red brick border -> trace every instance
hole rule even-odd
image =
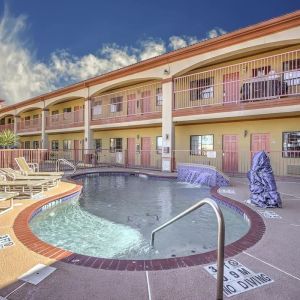
[[[17,237],[26,247],[35,252],[44,256],[72,264],[95,268],[96,269],[137,271],[154,270],[162,270],[192,266],[216,262],[217,254],[216,250],[204,253],[187,256],[164,259],[142,260],[128,260],[108,259],[83,255],[64,250],[48,244],[37,238],[32,232],[28,224],[33,213],[38,209],[44,205],[55,200],[71,195],[81,190],[83,186],[77,185],[74,189],[48,198],[33,204],[22,211],[15,220],[13,227],[15,233]],[[217,192],[218,188],[216,187],[211,189],[211,194],[214,198],[238,209],[245,213],[249,219],[250,223],[250,228],[247,234],[238,240],[226,246],[225,247],[225,259],[238,254],[257,243],[262,237],[265,231],[265,225],[261,216],[250,208],[243,204],[223,196]]]

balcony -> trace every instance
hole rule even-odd
[[[296,50],[275,55],[247,61],[243,62],[188,75],[180,77],[174,79],[173,115],[175,116],[223,111],[238,110],[250,108],[261,108],[263,107],[288,105],[294,99],[300,95],[300,50]]]
[[[155,84],[147,85],[130,89],[118,91],[118,92],[101,95],[93,98],[92,101],[92,125],[126,122],[140,120],[146,120],[158,118],[161,118],[162,104],[162,92],[161,83],[157,83]]]
[[[41,131],[41,127],[42,123],[41,118],[33,118],[35,119],[25,120],[19,121],[17,124],[17,132],[19,133],[36,132]]]
[[[60,129],[69,128],[80,127],[84,126],[84,111],[83,109],[75,111],[63,113],[61,114],[57,114],[49,116],[46,117],[46,130],[55,129]]]
[[[4,130],[9,130],[14,131],[14,124],[12,123],[8,124],[6,124],[0,125],[0,132],[2,132]]]

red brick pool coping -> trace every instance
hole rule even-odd
[[[46,204],[58,199],[78,193],[83,187],[77,184],[73,189],[47,198],[37,202],[26,208],[19,214],[15,220],[13,227],[16,236],[26,247],[35,252],[49,258],[62,261],[69,264],[91,267],[96,269],[137,271],[163,270],[200,265],[215,262],[217,258],[217,254],[216,250],[199,254],[182,257],[177,257],[165,259],[141,260],[126,260],[110,259],[88,256],[75,253],[53,246],[42,241],[34,235],[29,226],[29,222],[34,212]],[[250,208],[243,204],[223,196],[218,193],[218,187],[211,188],[211,196],[223,202],[227,205],[237,208],[247,215],[250,222],[250,228],[247,234],[238,240],[226,246],[225,247],[225,259],[238,254],[257,243],[262,237],[265,231],[265,225],[261,216]]]

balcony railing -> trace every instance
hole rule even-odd
[[[245,104],[250,102],[267,101],[274,99],[284,98],[296,96],[300,94],[300,50],[296,50],[289,52],[247,61],[180,77],[174,79],[174,98],[173,109],[176,111],[181,109],[196,108],[206,108],[220,106]]]
[[[35,119],[25,120],[19,121],[17,124],[17,131],[18,133],[31,132],[39,131],[41,130],[42,120],[41,118],[33,118]]]
[[[92,101],[92,124],[103,124],[147,119],[160,118],[162,109],[162,87],[161,83],[156,83],[154,84],[137,87],[108,94],[101,95],[93,98]]]
[[[0,132],[2,132],[4,130],[9,130],[14,131],[14,124],[12,123],[10,124],[0,125]]]
[[[63,113],[61,114],[57,114],[49,116],[46,117],[46,130],[53,129],[61,129],[66,128],[79,127],[84,126],[84,111],[83,109],[75,111]]]

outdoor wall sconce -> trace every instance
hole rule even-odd
[[[163,74],[165,75],[169,75],[170,74],[170,70],[171,69],[168,68],[164,69]]]
[[[247,137],[248,133],[248,130],[244,130],[244,138]]]
[[[169,135],[167,133],[165,136],[166,141],[167,140],[169,139]]]
[[[85,137],[85,142],[87,142],[87,137]]]
[[[137,140],[141,139],[140,138],[140,135],[137,135]]]

